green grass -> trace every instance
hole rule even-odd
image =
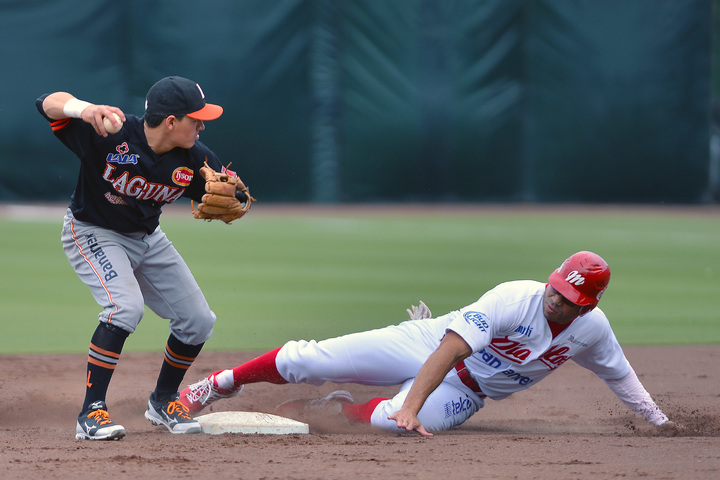
[[[609,262],[613,278],[601,304],[622,344],[720,344],[720,226],[717,213],[690,216],[686,211],[569,209],[528,211],[479,207],[473,211],[463,208],[445,212],[401,215],[378,212],[299,211],[285,214],[259,208],[232,226],[171,215],[163,220],[163,228],[189,264],[218,318],[214,334],[205,347],[211,350],[269,349],[294,338],[321,338],[398,323],[406,317],[405,308],[422,298],[437,316],[470,303],[498,282],[525,278],[543,280],[568,255],[582,249],[595,250]],[[59,242],[60,218],[29,222],[1,219],[0,280],[0,353],[85,352],[97,321],[98,306],[69,266]],[[168,334],[167,322],[148,311],[137,332],[126,342],[126,351],[155,351],[162,348]]]

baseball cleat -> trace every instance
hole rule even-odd
[[[126,432],[123,426],[114,423],[110,420],[106,405],[104,401],[96,401],[90,405],[88,410],[79,415],[76,428],[76,440],[118,440],[124,437]]]
[[[352,395],[347,390],[339,390],[333,392],[322,398],[316,399],[295,399],[289,400],[281,404],[276,407],[276,414],[283,416],[300,416],[307,413],[314,413],[319,412],[323,413],[336,414],[341,413],[342,409],[342,403],[354,403]]]
[[[180,393],[179,402],[187,407],[191,415],[196,414],[215,401],[220,399],[232,397],[240,394],[243,389],[241,384],[236,390],[228,391],[220,389],[216,384],[214,374],[213,374],[189,386]]]
[[[199,422],[191,417],[187,407],[178,401],[179,395],[177,393],[170,401],[154,401],[152,394],[148,402],[148,407],[145,413],[145,418],[150,421],[153,425],[164,425],[172,434],[181,434],[200,433],[202,430]]]

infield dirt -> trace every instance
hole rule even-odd
[[[585,479],[638,478],[686,480],[720,478],[720,345],[671,347],[629,347],[624,349],[641,380],[667,414],[687,428],[681,436],[658,436],[655,429],[627,410],[598,378],[570,361],[537,386],[499,402],[488,401],[486,407],[459,428],[427,439],[412,434],[396,435],[333,419],[306,419],[311,427],[310,435],[172,435],[142,418],[147,400],[164,354],[124,353],[108,392],[108,405],[113,420],[124,425],[128,435],[120,441],[106,442],[75,441],[74,436],[75,421],[83,396],[86,355],[0,355],[0,437],[3,480],[27,479],[112,478],[275,479],[439,478],[476,479]],[[249,384],[240,396],[218,402],[202,413],[227,410],[273,412],[276,405],[289,398],[322,396],[340,387],[332,383],[321,386]],[[203,352],[185,378],[189,384],[218,369],[234,366],[262,352]],[[352,392],[357,401],[394,394],[395,388],[341,385]]]

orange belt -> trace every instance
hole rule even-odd
[[[458,376],[461,381],[465,385],[482,398],[486,398],[487,397],[482,391],[480,387],[476,381],[472,377],[469,373],[463,361],[460,361],[455,367]]]

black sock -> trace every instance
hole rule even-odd
[[[92,403],[99,400],[105,401],[107,391],[112,375],[117,364],[125,341],[129,334],[126,330],[100,322],[93,335],[90,346],[87,369],[86,392],[81,413],[85,412]]]
[[[194,345],[184,344],[171,334],[168,339],[166,346],[164,359],[155,390],[152,394],[152,399],[156,401],[166,401],[171,399],[177,392],[186,372],[190,367],[201,350],[204,344]]]

